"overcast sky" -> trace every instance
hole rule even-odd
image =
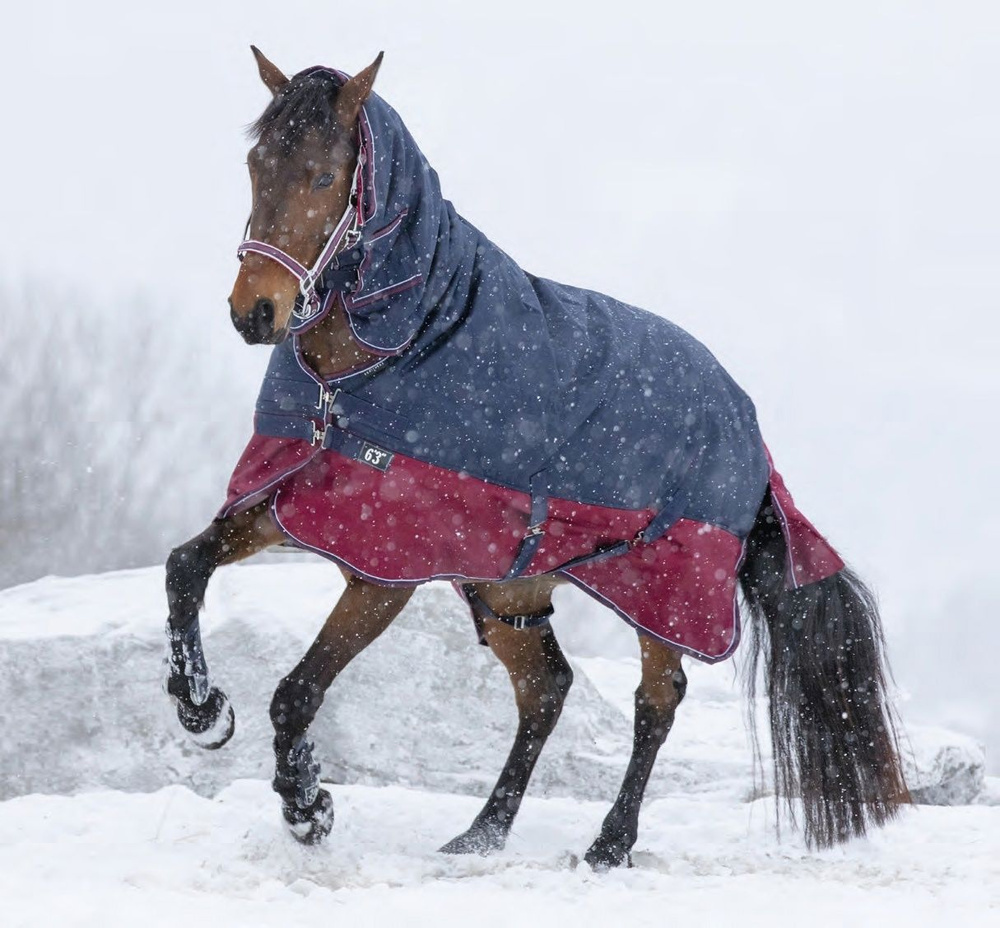
[[[461,212],[533,273],[604,290],[670,317],[703,339],[755,398],[771,450],[801,506],[881,591],[903,685],[944,720],[980,732],[1000,730],[993,656],[1000,645],[996,471],[1000,289],[1000,13],[996,3],[928,2],[805,4],[799,2],[499,3],[172,2],[154,5],[94,0],[87,4],[34,2],[3,13],[4,128],[0,153],[0,285],[44,280],[128,311],[135,293],[153,291],[165,334],[174,312],[203,319],[205,336],[191,358],[224,359],[247,384],[248,407],[265,353],[243,347],[229,325],[225,302],[236,270],[234,254],[249,207],[243,129],[268,101],[247,48],[252,41],[289,73],[319,62],[354,72],[386,50],[376,89],[401,112]]]

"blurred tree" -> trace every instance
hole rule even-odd
[[[16,292],[0,289],[0,315],[5,321],[0,358],[0,588],[51,573],[69,575],[162,562],[170,547],[204,525],[222,501],[228,473],[249,433],[253,396],[198,344],[199,329],[189,313],[171,315],[140,296],[119,312],[89,305],[77,296],[33,284]]]

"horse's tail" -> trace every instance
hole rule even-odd
[[[896,816],[901,803],[909,802],[886,685],[888,671],[883,654],[884,643],[876,601],[871,591],[847,568],[823,580],[794,589],[785,588],[787,545],[768,491],[748,540],[738,577],[749,612],[749,663],[744,680],[752,711],[759,666],[763,662],[763,680],[768,694],[776,800],[785,799],[794,820],[793,798],[801,798],[805,838],[811,846],[826,847],[864,834],[869,825],[880,826]]]

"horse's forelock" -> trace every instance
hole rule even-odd
[[[315,130],[332,137],[336,124],[336,115],[335,111],[338,85],[332,75],[315,73],[295,76],[273,99],[258,119],[248,127],[248,135],[252,141],[259,141],[266,135],[279,143],[286,155],[300,141],[307,131]]]

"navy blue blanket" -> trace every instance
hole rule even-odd
[[[359,119],[363,183],[361,240],[343,261],[359,265],[355,292],[328,298],[342,301],[356,339],[385,358],[375,367],[329,383],[337,392],[324,411],[316,378],[299,363],[297,335],[276,347],[257,404],[256,431],[263,435],[306,438],[328,423],[322,446],[354,455],[364,443],[544,498],[549,496],[610,507],[664,511],[666,525],[680,517],[721,526],[741,538],[748,534],[768,483],[768,463],[751,401],[704,346],[673,323],[609,297],[531,276],[455,211],[442,196],[436,174],[393,109],[372,94]],[[344,76],[318,69],[337,82]]]

